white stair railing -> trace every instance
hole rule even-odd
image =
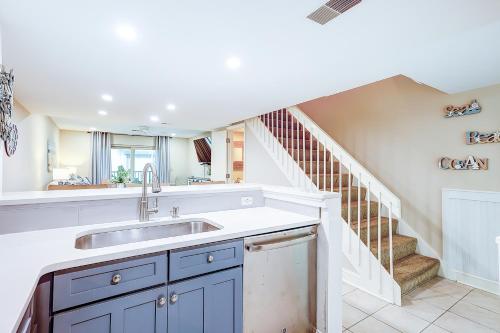
[[[344,204],[347,214],[343,234],[343,247],[344,253],[356,270],[356,273],[345,272],[344,279],[380,297],[397,304],[401,302],[401,291],[394,279],[394,271],[392,235],[392,218],[401,218],[401,204],[398,198],[315,123],[297,107],[289,107],[246,120],[247,127],[252,130],[290,182],[296,187],[308,191],[337,191],[342,194],[347,192],[348,200]],[[389,263],[388,271],[384,268],[382,248],[382,218],[387,218],[388,230],[388,259]],[[373,198],[376,198],[377,210],[377,238],[371,241],[371,213]],[[366,204],[367,236],[365,245],[361,237],[362,204]],[[373,241],[376,241],[376,256],[372,253]],[[357,191],[353,196],[353,184]],[[362,196],[362,189],[366,190],[366,195]],[[342,178],[348,176],[347,182]],[[353,222],[353,212],[356,216]],[[352,210],[355,202],[356,208]]]

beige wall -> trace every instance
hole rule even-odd
[[[60,135],[59,163],[61,167],[76,167],[77,174],[83,177],[91,177],[91,165],[90,161],[91,155],[91,137],[90,133],[81,131],[61,130]]]
[[[447,95],[424,85],[420,85],[405,77],[400,76],[335,95],[318,99],[298,105],[306,113],[401,199],[403,216],[407,223],[438,253],[442,253],[441,214],[441,188],[452,188],[500,191],[500,144],[466,145],[464,137],[467,130],[489,131],[500,130],[500,85],[485,88],[454,95]],[[438,159],[443,156],[464,159],[468,154],[489,158],[489,171],[446,171],[438,169]],[[460,105],[470,102],[474,97],[478,99],[483,111],[479,114],[449,119],[443,117],[443,107],[449,104]]]
[[[17,101],[15,101],[15,109],[13,115],[13,120],[17,124],[19,136],[17,149],[15,154],[11,157],[7,157],[3,148],[3,192],[42,190],[46,189],[47,184],[52,180],[52,173],[47,170],[47,146],[50,142],[56,152],[56,157],[53,166],[57,168],[57,153],[59,146],[59,130],[51,118],[42,115],[32,114]]]

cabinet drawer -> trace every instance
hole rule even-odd
[[[86,269],[82,269],[57,272],[54,274],[53,305],[53,310],[57,311],[71,307],[144,288],[165,283],[167,280],[167,258],[166,254],[162,254],[153,256],[139,257],[123,261],[106,264],[93,265]]]
[[[170,251],[169,272],[170,281],[178,280],[192,276],[204,274],[210,272],[240,265],[243,263],[243,240],[215,243],[211,245],[174,250]]]

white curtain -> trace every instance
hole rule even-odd
[[[155,138],[156,156],[156,166],[160,183],[165,184],[170,184],[170,138],[166,136],[158,136]]]
[[[91,178],[93,184],[100,184],[104,181],[110,180],[111,176],[111,134],[106,132],[92,132],[92,143],[91,164],[92,162],[91,171]]]

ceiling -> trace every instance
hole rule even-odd
[[[56,0],[0,0],[0,24],[3,42],[2,51],[5,65],[14,68],[16,76],[15,97],[32,112],[50,115],[60,128],[86,130],[90,127],[127,134],[139,126],[149,126],[151,134],[168,134],[175,131],[179,136],[190,136],[279,108],[343,91],[399,74],[405,75],[447,93],[453,93],[500,82],[500,1],[496,0],[410,0],[367,0],[323,26],[304,18],[326,1],[310,0],[199,1],[137,0],[78,1]],[[137,29],[138,39],[130,43],[117,38],[114,30],[117,24],[131,24]],[[241,58],[241,67],[237,70],[229,70],[224,63],[230,55]],[[100,98],[103,93],[112,94],[113,102],[106,102]],[[165,109],[166,103],[174,103],[177,107],[174,113]],[[108,110],[107,117],[96,114],[99,109]],[[152,114],[161,118],[159,123],[150,122]]]

